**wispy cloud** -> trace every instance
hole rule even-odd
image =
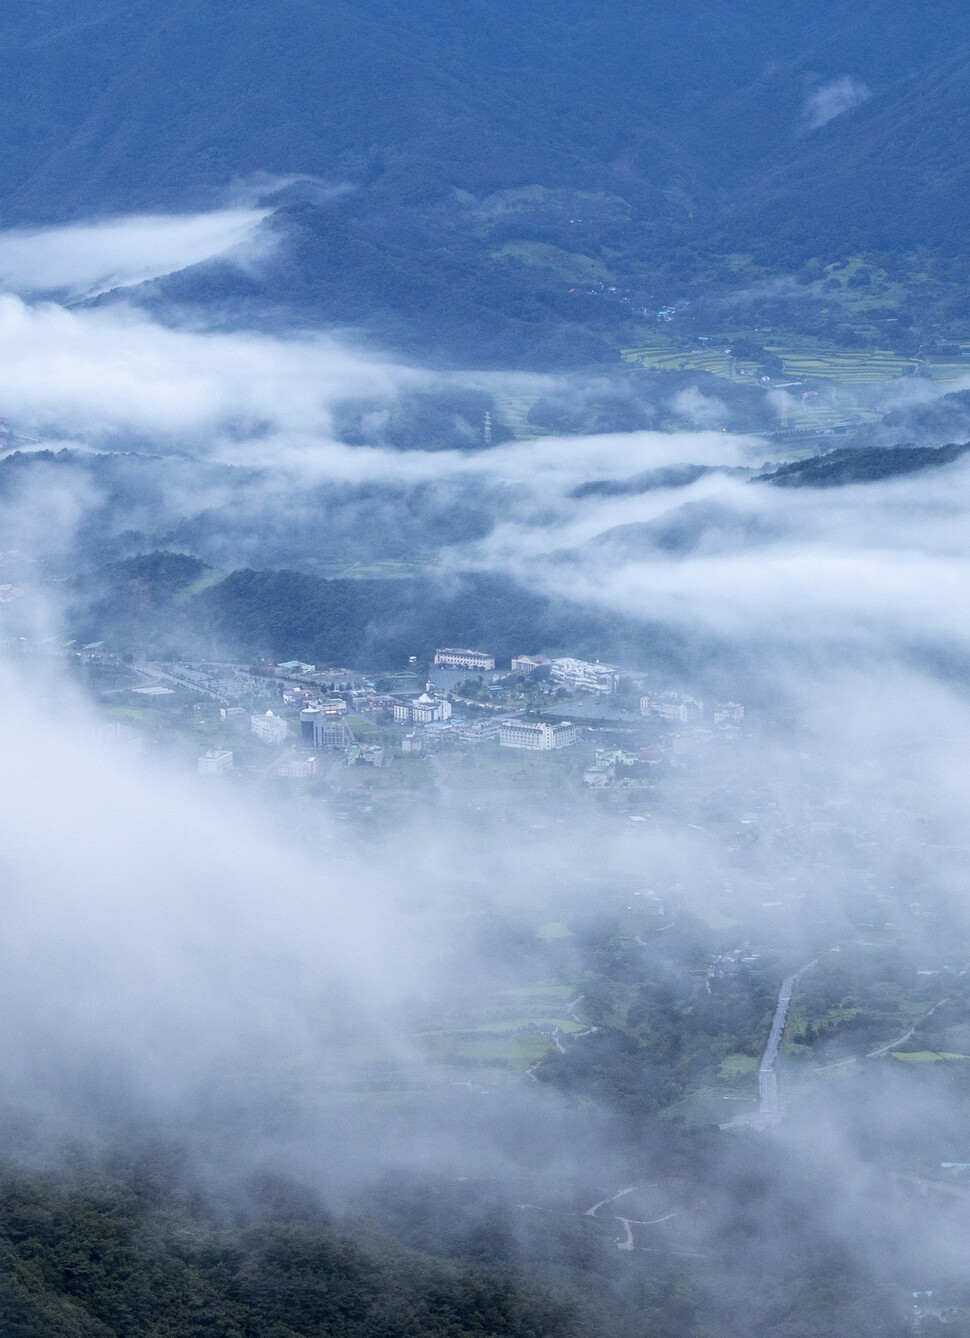
[[[809,130],[817,129],[846,112],[862,104],[871,96],[871,91],[864,81],[853,75],[844,75],[824,85],[807,98],[804,110],[805,119]]]

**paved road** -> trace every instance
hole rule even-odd
[[[783,1035],[796,979],[815,962],[807,964],[784,979],[782,983],[769,1037],[759,1070],[759,1113],[764,1116],[775,1116],[780,1112],[776,1069],[779,1046]]]
[[[945,997],[935,1005],[902,1036],[868,1053],[865,1058],[880,1057],[904,1043],[910,1039],[918,1026],[947,1001]]]

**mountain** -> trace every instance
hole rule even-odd
[[[273,258],[256,274],[208,264],[141,291],[141,299],[173,310],[204,308],[210,320],[353,325],[388,346],[444,362],[555,368],[616,361],[618,349],[656,333],[656,311],[681,298],[705,321],[703,300],[747,287],[754,280],[874,252],[910,285],[879,299],[907,339],[970,317],[958,258],[966,253],[967,180],[964,153],[970,12],[939,0],[823,0],[810,7],[711,0],[702,11],[641,0],[595,5],[589,0],[467,0],[280,0],[278,4],[177,0],[160,7],[143,0],[9,0],[0,17],[4,77],[0,90],[0,222],[32,225],[135,210],[185,210],[262,192],[277,208],[267,228],[280,244]],[[784,323],[827,330],[817,302],[787,305]],[[717,328],[779,323],[736,308],[719,312]],[[910,291],[935,264],[943,266],[932,293]],[[688,316],[668,332],[697,335]]]
[[[858,252],[932,251],[947,256],[965,256],[970,248],[970,166],[965,147],[970,127],[970,48],[965,46],[894,82],[791,146],[767,171],[748,180],[724,219],[724,241],[754,246],[762,258],[785,263],[814,255],[835,259]]]

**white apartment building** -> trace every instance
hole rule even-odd
[[[578,728],[568,721],[555,724],[521,721],[503,721],[500,727],[499,741],[501,746],[543,751],[555,750],[573,745],[578,742]]]
[[[253,734],[263,742],[272,746],[279,746],[286,739],[288,732],[287,722],[281,717],[275,715],[270,709],[263,715],[255,715],[251,717],[251,729]]]
[[[451,648],[436,649],[434,660],[435,665],[452,668],[486,671],[495,670],[495,657],[486,653],[469,649]]]
[[[229,750],[209,750],[198,759],[198,771],[200,775],[216,775],[225,773],[233,769],[233,752]]]
[[[609,695],[616,692],[619,680],[619,671],[613,666],[598,663],[593,664],[569,657],[561,657],[551,661],[551,677],[553,681],[576,690],[597,692]]]
[[[725,721],[740,722],[744,717],[744,706],[735,702],[725,702],[715,706],[713,713],[713,723],[718,724]]]

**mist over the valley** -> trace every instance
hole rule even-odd
[[[266,1183],[309,1194],[348,1236],[546,1286],[569,1314],[481,1332],[895,1333],[911,1320],[910,1293],[943,1288],[955,1327],[968,1302],[966,1180],[941,1180],[940,1165],[966,1163],[967,958],[968,644],[970,376],[875,383],[838,391],[859,421],[829,438],[793,434],[793,391],[683,371],[448,369],[382,352],[358,329],[201,318],[136,286],[222,255],[250,275],[271,258],[260,201],[191,217],[122,217],[0,237],[0,405],[11,433],[0,466],[0,701],[8,787],[0,813],[4,905],[0,952],[0,1120],[16,1174],[61,1174],[82,1189],[91,1169],[179,1161],[160,1216],[199,1196],[221,1222],[280,1212]],[[573,656],[617,666],[617,704],[579,702],[594,751],[632,752],[631,785],[598,798],[566,751],[518,769],[469,748],[393,760],[412,787],[394,810],[379,788],[344,793],[330,753],[313,784],[289,787],[267,750],[237,784],[198,774],[195,755],[229,731],[216,668],[250,677],[240,717],[282,708],[271,667],[308,660],[330,696],[367,684],[380,696],[418,694],[439,646],[481,645],[499,658]],[[780,1072],[784,1119],[757,1119],[756,1073],[782,981],[799,971]],[[868,91],[846,77],[813,91],[804,109],[812,129],[863,106]],[[685,708],[671,738],[640,701],[667,693]],[[470,673],[453,694],[487,720],[489,683]],[[559,720],[573,703],[549,697],[537,714]],[[372,734],[390,752],[387,719]]]

